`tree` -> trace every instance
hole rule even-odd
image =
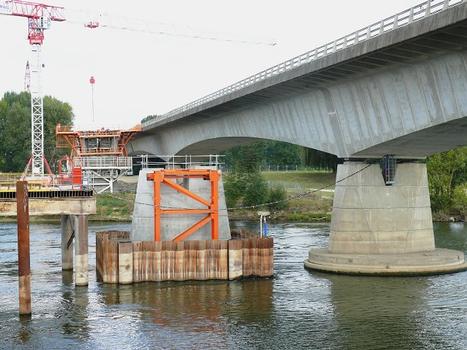
[[[26,92],[17,93],[11,92],[6,92],[0,102],[0,171],[5,172],[19,172],[23,171],[27,162],[31,155],[31,135],[30,94]],[[44,99],[44,150],[46,158],[52,163],[64,152],[57,153],[55,146],[55,127],[59,122],[63,125],[72,125],[73,119],[73,114],[71,106],[52,97],[46,96]]]
[[[435,212],[446,212],[452,209],[454,189],[456,186],[461,185],[465,181],[467,173],[467,147],[463,147],[429,157],[427,165],[429,180],[429,185],[432,208]]]

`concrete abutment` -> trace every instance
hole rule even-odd
[[[348,161],[338,166],[333,206],[329,244],[328,249],[311,249],[305,263],[305,267],[312,269],[331,272],[361,274],[422,274],[451,272],[467,269],[462,252],[445,249],[436,249],[435,245],[426,164],[419,162],[405,162],[397,164],[393,186],[387,186],[382,175],[382,171],[379,164],[368,165],[364,162]]]

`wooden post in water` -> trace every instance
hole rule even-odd
[[[30,238],[29,215],[28,190],[27,185],[27,181],[17,181],[16,186],[17,214],[17,228],[18,250],[18,264],[19,286],[19,315],[31,315],[31,282],[30,259]]]
[[[76,266],[75,273],[75,286],[88,286],[88,219],[86,215],[76,215],[75,218],[75,226],[74,224],[76,241],[75,246]]]
[[[62,265],[62,270],[73,270],[73,240],[74,236],[73,223],[72,216],[68,215],[61,215],[61,243]]]
[[[133,283],[133,246],[132,242],[118,242],[118,272],[119,270],[118,282],[121,284],[129,284]]]

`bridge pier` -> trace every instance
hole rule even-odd
[[[337,273],[390,275],[447,273],[467,269],[463,253],[459,251],[435,248],[426,164],[414,162],[397,163],[393,185],[387,186],[379,164],[367,165],[363,162],[350,161],[338,166],[330,233],[329,249],[311,249],[308,258],[305,262],[305,268]]]

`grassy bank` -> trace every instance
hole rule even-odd
[[[278,221],[317,222],[330,221],[330,214],[332,206],[333,187],[301,198],[294,199],[289,201],[287,209],[272,212],[271,220]],[[263,175],[270,186],[282,186],[286,189],[287,197],[292,197],[305,192],[323,187],[334,183],[335,175],[331,173],[321,173],[305,171],[291,172],[264,172]],[[91,216],[89,220],[96,221],[131,221],[131,217],[133,210],[135,194],[131,192],[122,192],[113,194],[105,193],[97,195],[97,214]],[[229,212],[229,218],[235,220],[257,220],[257,209],[250,210],[241,210]]]
[[[271,210],[271,220],[279,222],[330,222],[334,191],[335,173],[304,171],[291,171],[289,172],[263,172],[262,175],[270,187],[281,186],[286,190],[287,198],[292,198],[307,192],[314,192],[302,197],[289,200],[287,208],[282,210]],[[135,192],[120,192],[115,194],[106,193],[97,195],[97,213],[88,217],[92,221],[104,221],[127,222],[131,221],[135,198]],[[239,210],[229,211],[229,219],[234,220],[257,220],[257,211],[267,208],[257,208],[259,209]],[[61,218],[57,217],[31,217],[31,223],[59,222]],[[433,213],[433,221],[448,221],[453,219],[452,215],[444,215]],[[0,222],[16,222],[15,218],[0,218]],[[329,186],[325,189],[320,191],[314,191]]]
[[[96,210],[96,215],[92,215],[89,220],[96,221],[117,221],[126,222],[131,221],[131,216],[133,212],[134,203],[135,199],[135,193],[130,192],[112,193],[103,193],[97,195]]]
[[[271,210],[271,220],[276,221],[299,222],[326,222],[330,221],[335,178],[335,174],[333,173],[306,171],[296,171],[282,172],[263,172],[262,174],[270,187],[282,186],[286,191],[287,198],[292,198],[307,192],[314,192],[305,196],[289,200],[287,208],[282,210]],[[229,212],[229,218],[235,220],[257,220],[257,210],[264,210],[264,208],[257,208],[259,209],[233,211]],[[331,186],[322,191],[315,191],[330,185]]]
[[[331,217],[332,202],[334,191],[335,173],[308,171],[292,171],[288,172],[263,172],[262,174],[270,186],[283,186],[287,193],[288,198],[293,197],[308,192],[312,193],[302,197],[290,200],[287,209],[275,212],[272,212],[271,219],[278,221],[305,222],[329,222]],[[315,191],[324,187],[328,187],[321,191]]]

